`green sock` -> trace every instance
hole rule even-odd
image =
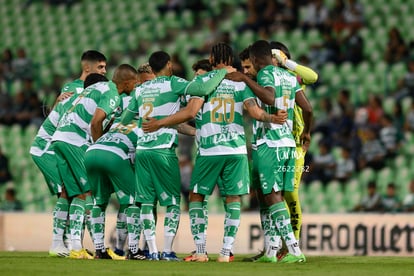
[[[139,240],[141,232],[142,227],[141,229],[140,213],[141,211],[139,207],[135,205],[134,205],[127,207],[126,212],[127,227],[128,235],[128,247],[131,253],[134,254],[138,252]]]
[[[69,211],[70,225],[70,229],[72,245],[72,249],[75,250],[81,250],[82,248],[82,243],[81,241],[83,225],[85,214],[85,201],[79,198],[74,198],[70,206]]]
[[[121,204],[118,213],[117,217],[116,230],[117,237],[116,242],[116,248],[122,250],[124,249],[125,243],[128,233],[127,228],[127,224],[126,211],[129,205],[125,205]]]
[[[141,218],[143,227],[144,235],[148,245],[150,253],[154,253],[158,252],[155,239],[155,219],[153,213],[153,204],[142,204],[141,207]]]
[[[58,198],[57,202],[53,211],[53,230],[52,243],[52,247],[56,247],[57,245],[64,246],[63,239],[67,221],[69,205],[67,199],[61,197],[59,198]]]
[[[94,205],[93,201],[93,197],[89,195],[87,195],[85,201],[85,221],[86,227],[89,233],[91,238],[93,239],[93,231],[91,219],[91,213]]]
[[[226,216],[224,224],[224,232],[223,247],[221,251],[221,255],[229,256],[233,246],[236,236],[240,223],[241,206],[241,202],[230,202],[232,203],[227,203],[225,208],[226,212]]]
[[[99,205],[95,205],[92,210],[91,213],[91,226],[93,230],[93,240],[96,252],[97,251],[104,251],[105,249],[104,243],[105,225],[105,212],[106,206],[104,207]]]
[[[169,253],[172,251],[172,245],[177,232],[178,227],[180,218],[180,209],[178,205],[171,205],[167,207],[164,222],[164,252]]]
[[[290,218],[289,213],[286,207],[286,205],[283,201],[273,205],[269,208],[272,220],[279,231],[286,244],[288,248],[293,248],[296,250],[296,246],[288,246],[291,245],[297,245],[297,241],[294,235],[294,233],[290,222]],[[291,252],[290,253],[291,249],[289,249],[289,253],[297,254],[297,252]]]
[[[202,202],[190,202],[189,205],[189,211],[191,231],[195,243],[197,248],[197,253],[201,254],[205,254],[206,241],[205,238],[205,229],[206,223],[204,215],[204,211],[203,207]]]

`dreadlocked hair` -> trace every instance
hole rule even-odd
[[[233,51],[231,47],[227,44],[223,43],[218,43],[212,47],[211,53],[212,61],[212,66],[216,66],[219,64],[232,65],[233,61]]]

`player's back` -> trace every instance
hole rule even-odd
[[[254,95],[244,82],[237,82],[224,79],[216,89],[209,95],[204,98],[204,103],[196,117],[197,138],[199,145],[199,150],[201,155],[243,154],[247,153],[245,136],[243,124],[243,101],[249,98],[254,98]],[[215,70],[198,77],[206,81],[215,75]]]
[[[146,82],[135,89],[135,96],[139,116],[141,120],[139,124],[139,139],[136,148],[141,149],[170,148],[177,145],[178,141],[177,130],[174,128],[163,128],[151,133],[144,133],[141,128],[141,121],[149,117],[157,119],[161,119],[176,113],[180,107],[180,97],[185,94],[185,90],[189,82],[181,78],[174,76],[161,76]]]
[[[119,104],[120,100],[115,84],[111,82],[99,82],[84,89],[80,95],[72,102],[59,121],[57,129],[53,136],[53,140],[58,140],[67,142],[74,145],[78,145],[89,144],[91,135],[90,132],[90,123],[97,108],[103,109],[108,118]]]

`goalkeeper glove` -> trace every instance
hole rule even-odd
[[[276,59],[278,62],[278,64],[292,71],[295,71],[297,64],[297,63],[287,58],[286,54],[282,51],[278,49],[272,49],[272,57]]]

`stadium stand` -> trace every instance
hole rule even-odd
[[[178,53],[187,70],[188,78],[192,78],[191,65],[203,56],[189,53],[190,49],[200,47],[210,34],[202,23],[203,16],[220,16],[218,30],[229,31],[235,48],[240,51],[258,38],[258,34],[250,30],[240,33],[235,30],[244,22],[247,15],[244,0],[232,0],[202,1],[205,8],[199,11],[188,8],[161,13],[158,7],[166,2],[162,0],[143,1],[129,0],[74,1],[72,6],[44,4],[49,1],[0,0],[0,49],[23,47],[34,62],[35,74],[35,86],[42,101],[48,96],[43,88],[51,84],[54,75],[60,75],[69,80],[77,77],[79,69],[78,56],[86,49],[98,49],[117,62],[126,62],[137,66],[145,61],[148,54],[161,48],[171,53]],[[398,82],[407,71],[405,63],[387,64],[383,58],[387,43],[387,33],[391,27],[398,26],[406,41],[414,41],[414,16],[414,1],[396,0],[379,1],[359,0],[364,8],[365,24],[359,32],[364,42],[364,59],[358,64],[347,62],[340,63],[328,62],[318,69],[320,79],[317,86],[308,87],[307,95],[318,113],[318,101],[324,97],[336,98],[340,88],[350,88],[353,104],[357,107],[364,105],[370,94],[380,95],[384,100],[385,112],[392,112],[395,101],[391,94],[397,89]],[[390,165],[379,171],[364,169],[354,175],[343,187],[335,181],[325,184],[313,182],[303,188],[300,194],[305,212],[347,212],[359,201],[369,180],[378,180],[379,187],[382,192],[390,181],[395,181],[401,198],[406,191],[409,180],[414,177],[414,135],[406,131],[404,142]],[[55,199],[50,198],[44,180],[30,158],[29,153],[30,144],[37,131],[37,126],[0,125],[0,143],[5,153],[9,158],[15,185],[27,211],[51,211]],[[269,38],[282,41],[290,47],[292,54],[296,57],[309,53],[313,44],[321,42],[323,34],[315,28],[305,32],[298,27],[290,31],[280,30],[271,34]],[[322,138],[322,133],[314,133],[309,153],[316,153],[318,143]],[[22,83],[16,80],[8,93],[15,95],[22,87]],[[402,102],[404,115],[408,110],[413,99],[407,96]],[[211,210],[222,212],[221,201],[217,199]],[[332,7],[334,0],[326,0],[325,5]],[[112,75],[113,67],[108,69],[108,76]],[[6,91],[3,82],[0,92]],[[227,14],[219,13],[225,9]]]

